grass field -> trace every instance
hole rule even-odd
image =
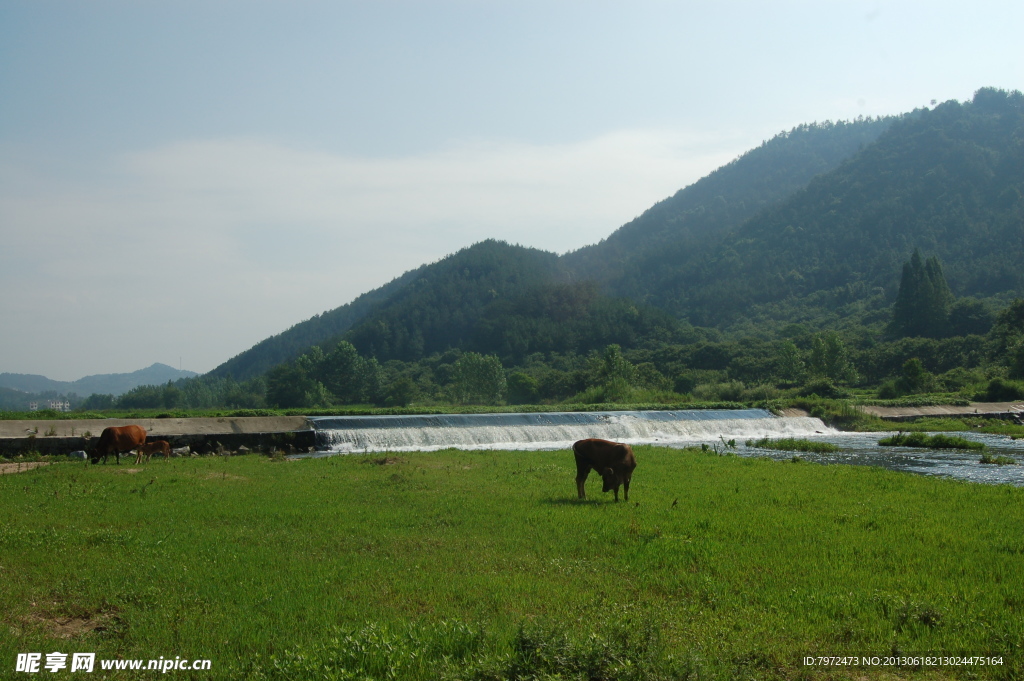
[[[210,659],[210,672],[170,671],[172,678],[337,679],[602,679],[1019,678],[1024,674],[1024,489],[963,483],[863,467],[786,463],[638,446],[630,503],[613,504],[592,475],[586,501],[575,500],[574,466],[570,452],[443,452],[280,461],[257,456],[162,460],[140,467],[60,463],[0,478],[0,631],[0,678],[31,676],[12,673],[18,652],[96,652],[98,657]],[[803,657],[829,655],[885,656],[925,654],[1001,656],[1002,666],[805,668]],[[125,671],[84,678],[154,678],[154,673]],[[42,678],[77,678],[84,675],[43,673]]]

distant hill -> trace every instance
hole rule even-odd
[[[72,382],[56,381],[40,375],[0,373],[0,387],[27,393],[40,394],[49,392],[66,395],[74,393],[83,398],[92,394],[111,394],[117,396],[141,385],[161,385],[170,381],[197,376],[196,372],[175,369],[165,364],[155,363],[149,367],[131,373],[90,375]]]

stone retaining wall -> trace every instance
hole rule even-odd
[[[195,452],[203,454],[223,449],[236,451],[243,446],[250,450],[268,453],[274,450],[295,451],[305,452],[316,445],[314,431],[310,429],[284,432],[157,435],[149,437],[148,441],[160,439],[168,441],[173,449],[188,445]],[[0,438],[0,456],[11,458],[23,453],[36,452],[45,455],[67,455],[74,451],[81,450],[89,451],[91,441],[83,437],[35,436],[13,438]]]

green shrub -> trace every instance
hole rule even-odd
[[[989,383],[985,391],[975,396],[975,400],[992,402],[1009,401],[1024,399],[1024,385],[1020,382],[1008,380],[996,377],[992,379]]]
[[[984,464],[1007,465],[1017,465],[1017,460],[1011,457],[1003,455],[993,455],[989,453],[984,453],[978,462]]]
[[[895,435],[879,440],[878,445],[883,446],[896,446],[938,449],[954,449],[977,450],[986,449],[984,444],[956,436],[937,434],[930,436],[923,432],[914,432],[906,433],[900,432]]]
[[[750,447],[783,451],[794,451],[818,453],[831,453],[840,451],[840,447],[832,443],[791,438],[771,439],[766,437],[756,440],[747,440],[745,444]]]
[[[850,393],[838,387],[831,379],[825,378],[817,378],[807,383],[797,391],[797,395],[803,397],[808,397],[815,396],[828,399],[838,399],[850,397]]]

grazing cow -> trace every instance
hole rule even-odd
[[[103,430],[93,451],[91,459],[93,464],[97,464],[101,455],[105,465],[108,454],[115,453],[119,465],[121,453],[128,452],[145,443],[146,439],[146,430],[139,426],[132,425],[120,427],[108,427]]]
[[[624,487],[624,499],[628,502],[628,493],[632,474],[637,464],[633,453],[629,445],[607,441],[602,439],[586,439],[575,442],[572,447],[577,467],[576,481],[579,499],[586,499],[584,486],[591,469],[596,470],[603,478],[603,492],[613,491],[617,503],[619,485]]]
[[[135,463],[138,464],[142,461],[144,456],[146,461],[150,459],[153,453],[160,452],[165,456],[165,459],[169,459],[171,454],[171,449],[169,443],[163,440],[158,440],[150,443],[140,445],[136,450],[137,452]]]

